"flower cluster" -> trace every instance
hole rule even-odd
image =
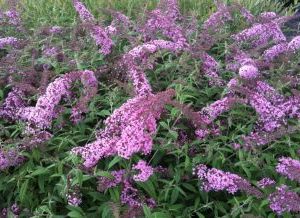
[[[13,217],[19,217],[20,213],[21,213],[21,209],[19,205],[16,203],[13,204],[9,207],[2,209],[1,213],[0,214],[1,217],[5,218],[9,216],[8,214],[10,210],[11,214],[12,212]]]
[[[288,45],[285,41],[284,43],[280,43],[273,46],[265,51],[264,51],[263,55],[265,60],[268,61],[272,61],[276,58],[282,54],[286,53],[288,50]]]
[[[122,203],[134,208],[141,207],[144,205],[146,205],[151,208],[155,206],[156,204],[154,199],[150,198],[145,198],[141,196],[138,190],[139,189],[134,188],[131,183],[127,180],[124,181],[122,192],[121,195],[121,203]]]
[[[277,172],[285,176],[291,180],[294,180],[300,183],[300,161],[287,157],[281,157],[277,166],[276,169]]]
[[[201,55],[202,65],[202,70],[209,79],[210,81],[210,85],[215,85],[219,86],[223,84],[222,78],[221,80],[218,70],[219,72],[219,65],[214,58],[207,54],[208,53],[204,53]]]
[[[162,10],[165,14],[169,18],[173,20],[177,20],[181,18],[181,16],[179,8],[179,4],[177,0],[162,0],[160,1],[159,2],[158,9]]]
[[[20,108],[18,112],[19,117],[23,120],[36,127],[40,129],[49,128],[53,119],[57,116],[58,110],[57,112],[56,107],[61,100],[63,96],[67,96],[70,92],[70,89],[73,82],[79,79],[81,80],[83,84],[85,89],[97,90],[97,80],[95,77],[93,72],[87,70],[85,71],[80,71],[68,73],[49,84],[44,95],[40,96],[37,102],[35,107],[28,107]],[[89,99],[94,96],[88,95],[87,98]],[[77,114],[81,112],[79,107],[79,112],[76,111]],[[78,114],[72,115],[78,117]],[[89,93],[89,91],[86,92]]]
[[[173,90],[169,90],[155,95],[143,96],[138,96],[132,99],[130,99],[105,120],[106,127],[97,134],[97,140],[83,147],[77,147],[72,149],[73,152],[82,156],[84,160],[84,166],[88,168],[95,166],[100,159],[108,156],[117,155],[127,159],[131,157],[135,153],[140,152],[144,154],[150,154],[152,147],[152,137],[156,130],[156,121],[160,116],[164,108],[164,105],[168,103],[175,94]]]
[[[25,95],[22,91],[16,88],[13,88],[11,92],[9,92],[3,104],[0,108],[0,117],[1,117],[8,120],[17,120],[18,118],[17,113],[18,115],[18,110],[25,107],[25,103],[23,99]]]
[[[248,80],[252,80],[256,79],[259,75],[258,68],[253,65],[243,65],[239,70],[239,76],[243,79]]]
[[[102,192],[110,188],[114,187],[118,185],[124,181],[124,176],[126,172],[125,170],[120,170],[116,171],[112,171],[111,174],[113,178],[106,177],[102,176],[98,178],[98,182],[97,190],[101,192]]]
[[[283,185],[279,187],[277,187],[277,190],[269,196],[270,206],[271,209],[278,214],[280,214],[284,212],[300,212],[300,196],[296,193],[292,191],[289,191],[287,186]]]
[[[17,166],[23,163],[25,159],[25,158],[19,155],[17,150],[15,149],[10,149],[6,150],[2,149],[0,151],[0,170],[3,170],[13,166]]]
[[[80,17],[80,19],[84,22],[94,22],[95,20],[94,16],[90,13],[90,11],[86,8],[84,4],[78,0],[73,0],[73,4],[75,9],[78,13]]]
[[[230,97],[228,96],[216,101],[205,107],[200,111],[196,114],[198,114],[199,118],[198,118],[200,122],[194,124],[197,128],[195,132],[197,138],[204,140],[207,136],[211,134],[217,136],[215,135],[220,135],[220,131],[213,123],[214,120],[223,113],[229,110],[233,107],[238,103],[245,103],[245,101],[244,100],[237,97]]]
[[[280,28],[279,24],[273,21],[269,21],[271,22],[260,24],[256,24],[251,27],[251,28],[244,30],[241,32],[233,36],[233,38],[237,43],[248,42],[252,47],[256,47],[266,45],[272,40],[276,43],[281,43],[286,41],[286,37],[285,36],[282,32]]]
[[[212,31],[210,30],[214,30],[222,26],[223,26],[226,21],[232,20],[232,17],[230,12],[227,7],[223,4],[219,4],[218,10],[214,13],[212,13],[208,19],[204,22],[202,28],[207,31],[207,30]]]
[[[21,21],[20,14],[14,9],[10,9],[12,10],[5,11],[4,14],[7,19],[9,24],[16,26],[20,25]]]
[[[202,116],[207,118],[203,120],[208,120],[211,122],[214,120],[223,113],[227,111],[232,108],[235,104],[239,103],[243,103],[243,100],[236,97],[225,97],[212,103],[206,107],[203,108],[200,112],[200,114],[204,114]]]
[[[162,4],[167,4],[167,9],[163,7],[150,12],[149,18],[141,31],[145,36],[151,35],[155,35],[155,34],[157,30],[161,30],[164,35],[170,39],[180,47],[184,47],[188,46],[187,40],[184,35],[182,28],[175,23],[179,15],[178,16],[179,12],[178,6],[176,1],[172,0],[173,1],[167,1]]]
[[[271,62],[272,61],[276,60],[277,57],[279,57],[284,54],[289,54],[294,53],[300,49],[300,36],[295,36],[289,43],[285,42],[277,44],[268,49],[264,51],[263,55],[265,59],[266,60]]]
[[[49,30],[50,33],[53,34],[58,34],[62,32],[63,28],[59,26],[52,26]]]
[[[81,196],[79,195],[77,194],[79,193],[71,193],[67,195],[67,200],[69,205],[74,206],[79,206],[82,202]]]
[[[237,175],[214,168],[209,169],[206,165],[200,164],[194,169],[194,173],[200,180],[202,184],[201,186],[203,190],[207,192],[212,191],[218,191],[225,190],[232,194],[236,193],[238,191],[243,191],[249,194],[252,194],[260,198],[262,196],[261,192],[250,184],[249,182]]]
[[[7,46],[16,47],[19,45],[19,40],[17,38],[13,37],[7,37],[3,38],[0,38],[0,49],[2,49]]]
[[[288,49],[294,52],[295,52],[300,49],[300,36],[297,36],[291,40],[288,44]]]
[[[138,181],[144,182],[148,180],[149,178],[153,173],[153,168],[150,166],[146,164],[148,163],[144,162],[146,161],[140,160],[137,164],[132,167],[132,169],[137,170],[141,171],[140,172],[139,174],[133,176],[133,180]]]
[[[136,96],[137,95],[147,95],[151,93],[152,89],[147,79],[144,70],[139,67],[141,63],[146,64],[147,62],[147,56],[149,53],[152,54],[160,50],[168,50],[174,52],[181,50],[181,46],[176,43],[170,41],[160,40],[153,40],[136,47],[131,50],[123,56],[122,60],[122,64],[127,68],[129,77],[132,80]],[[152,68],[152,65],[148,66],[148,68]]]
[[[109,38],[109,34],[100,26],[96,24],[94,16],[90,13],[86,7],[78,0],[73,0],[73,4],[75,9],[78,13],[82,21],[82,22],[86,23],[89,28],[90,34],[96,43],[96,45],[101,47],[100,52],[101,53],[105,55],[108,55],[111,51],[111,49],[113,45],[113,41]]]
[[[129,181],[125,181],[124,184],[124,186],[122,190],[121,197],[121,202],[124,204],[126,204],[132,207],[138,207],[142,206],[141,200],[138,194],[138,190],[132,186],[130,182]]]
[[[275,185],[275,181],[269,178],[264,178],[260,180],[257,182],[258,187],[263,188],[264,188]]]

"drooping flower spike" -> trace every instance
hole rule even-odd
[[[72,149],[72,152],[76,154],[81,155],[84,161],[84,166],[90,168],[96,165],[101,158],[116,155],[128,159],[135,153],[141,153],[146,155],[150,153],[152,149],[153,142],[152,138],[156,131],[156,122],[163,111],[164,107],[171,99],[175,94],[174,90],[168,90],[163,92],[146,96],[138,96],[130,99],[118,109],[114,111],[112,115],[105,120],[105,129],[99,131],[96,141],[88,144],[83,147],[76,147]]]
[[[33,126],[39,129],[49,128],[53,120],[57,115],[56,107],[64,96],[66,96],[70,93],[70,89],[73,82],[77,80],[81,80],[85,90],[86,94],[82,101],[86,103],[93,97],[97,88],[97,80],[95,77],[93,72],[88,70],[82,71],[72,72],[58,78],[56,80],[49,84],[44,95],[40,96],[37,101],[35,107],[27,107],[19,108],[18,113],[19,118],[27,122],[29,126]],[[72,117],[77,118],[82,112],[86,112],[84,106],[80,100],[78,105],[74,107]]]
[[[83,3],[78,0],[73,0],[73,4],[75,9],[79,15],[81,20],[86,24],[90,32],[91,37],[93,38],[96,43],[96,45],[101,47],[102,48],[98,51],[104,55],[107,55],[111,53],[111,50],[113,45],[113,41],[110,39],[109,34],[104,28],[97,24],[94,17],[84,5]],[[110,31],[109,28],[108,31]]]

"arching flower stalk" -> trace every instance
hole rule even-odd
[[[222,79],[219,74],[219,69],[220,67],[216,60],[211,56],[206,53],[203,53],[200,58],[201,58],[202,62],[201,68],[205,75],[206,76],[207,76],[209,80],[209,84],[212,85],[221,86],[225,83],[224,82]]]
[[[224,190],[232,194],[234,194],[238,191],[242,191],[248,194],[256,196],[258,198],[262,198],[262,193],[248,182],[248,181],[235,174],[234,174],[213,168],[209,169],[206,165],[200,164],[194,170],[194,175],[196,175],[200,180],[202,184],[201,183],[201,188],[205,191],[207,192],[212,191],[222,191]]]
[[[146,155],[151,152],[153,143],[152,138],[156,130],[156,121],[160,116],[163,111],[164,107],[171,99],[175,94],[174,90],[169,90],[153,95],[153,94],[146,96],[138,96],[132,99],[130,99],[105,120],[106,127],[97,134],[97,140],[82,147],[77,147],[72,149],[72,152],[76,154],[81,155],[84,161],[84,166],[90,168],[96,165],[100,159],[110,156],[117,155],[127,159],[136,153],[142,153]]]
[[[102,48],[98,51],[104,55],[109,55],[107,54],[111,53],[111,49],[113,45],[113,41],[109,38],[109,34],[105,31],[105,29],[100,26],[96,24],[96,21],[94,17],[83,4],[78,0],[73,0],[73,4],[75,9],[79,15],[83,23],[85,23],[88,28],[90,32],[91,37],[93,38],[96,43],[96,45],[101,47]]]
[[[231,37],[238,43],[250,43],[251,47],[256,47],[263,46],[267,45],[270,41],[272,41],[276,43],[281,43],[286,41],[286,37],[285,36],[281,30],[279,24],[273,21],[269,21],[271,22],[260,24],[255,24],[251,27],[242,31],[242,32],[238,33]]]
[[[183,30],[177,23],[176,25],[176,20],[179,18],[180,14],[177,3],[177,1],[171,0],[164,0],[166,1],[161,1],[159,7],[155,10],[151,12],[150,11],[149,17],[144,26],[142,27],[141,31],[143,34],[145,38],[151,38],[151,36],[155,36],[158,30],[162,32],[164,36],[168,37],[172,42],[176,43],[178,47],[182,47],[183,48],[188,47],[188,43],[183,31]]]
[[[73,112],[72,117],[77,118],[79,114],[80,114],[86,110],[82,103],[87,103],[93,96],[96,92],[97,88],[97,80],[95,77],[93,72],[88,70],[82,71],[72,72],[58,78],[53,82],[49,84],[44,95],[40,96],[37,101],[35,107],[27,107],[19,108],[18,115],[22,120],[26,121],[28,125],[35,128],[42,129],[49,128],[51,124],[53,119],[57,116],[57,112],[56,108],[62,98],[70,93],[71,86],[74,81],[80,79],[83,84],[86,94],[81,100],[79,100],[78,105],[73,108]]]
[[[149,54],[152,54],[161,50],[167,50],[173,52],[177,52],[181,50],[181,46],[175,43],[169,41],[161,40],[155,40],[148,42],[134,48],[124,55],[123,55],[121,64],[126,66],[128,73],[129,78],[131,79],[134,87],[135,95],[140,96],[148,95],[153,91],[149,83],[143,70],[139,65],[145,65],[149,68],[153,67],[152,65],[147,63]]]

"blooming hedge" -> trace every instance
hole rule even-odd
[[[16,4],[6,11],[0,12],[4,35],[0,38],[1,70],[2,103],[0,108],[1,126],[5,129],[1,133],[0,165],[1,175],[0,185],[2,216],[26,217],[47,214],[52,216],[65,213],[72,217],[96,216],[109,217],[196,217],[214,217],[231,214],[234,218],[246,213],[271,217],[283,214],[296,214],[300,212],[300,195],[297,188],[300,181],[300,166],[297,139],[290,139],[298,129],[300,114],[299,78],[297,68],[300,46],[300,36],[289,36],[285,34],[287,22],[296,18],[271,12],[264,12],[254,15],[239,3],[227,4],[216,0],[216,10],[204,23],[199,23],[195,18],[182,15],[177,0],[161,0],[155,9],[146,13],[144,17],[134,21],[120,12],[110,10],[104,11],[112,16],[109,24],[97,20],[84,3],[78,0],[73,0],[72,4],[78,16],[74,27],[60,26],[42,27],[30,35]],[[83,61],[78,59],[80,52],[92,59]],[[40,194],[28,191],[34,186]],[[235,26],[238,19],[241,23]]]

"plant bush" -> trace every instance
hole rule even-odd
[[[164,0],[147,2],[147,11],[137,13],[146,1],[126,1],[117,4],[116,11],[108,6],[109,2],[93,1],[44,1],[46,7],[41,7],[30,0],[7,2],[0,12],[0,74],[0,118],[1,135],[0,164],[0,208],[2,217],[243,217],[295,217],[300,211],[299,185],[300,181],[300,149],[298,133],[300,113],[299,82],[299,61],[300,37],[295,31],[289,35],[287,22],[295,18],[288,12],[279,15],[280,5],[269,1],[255,2],[222,1],[193,3],[188,1]],[[194,9],[202,5],[202,15]],[[258,6],[257,11],[249,11]]]

